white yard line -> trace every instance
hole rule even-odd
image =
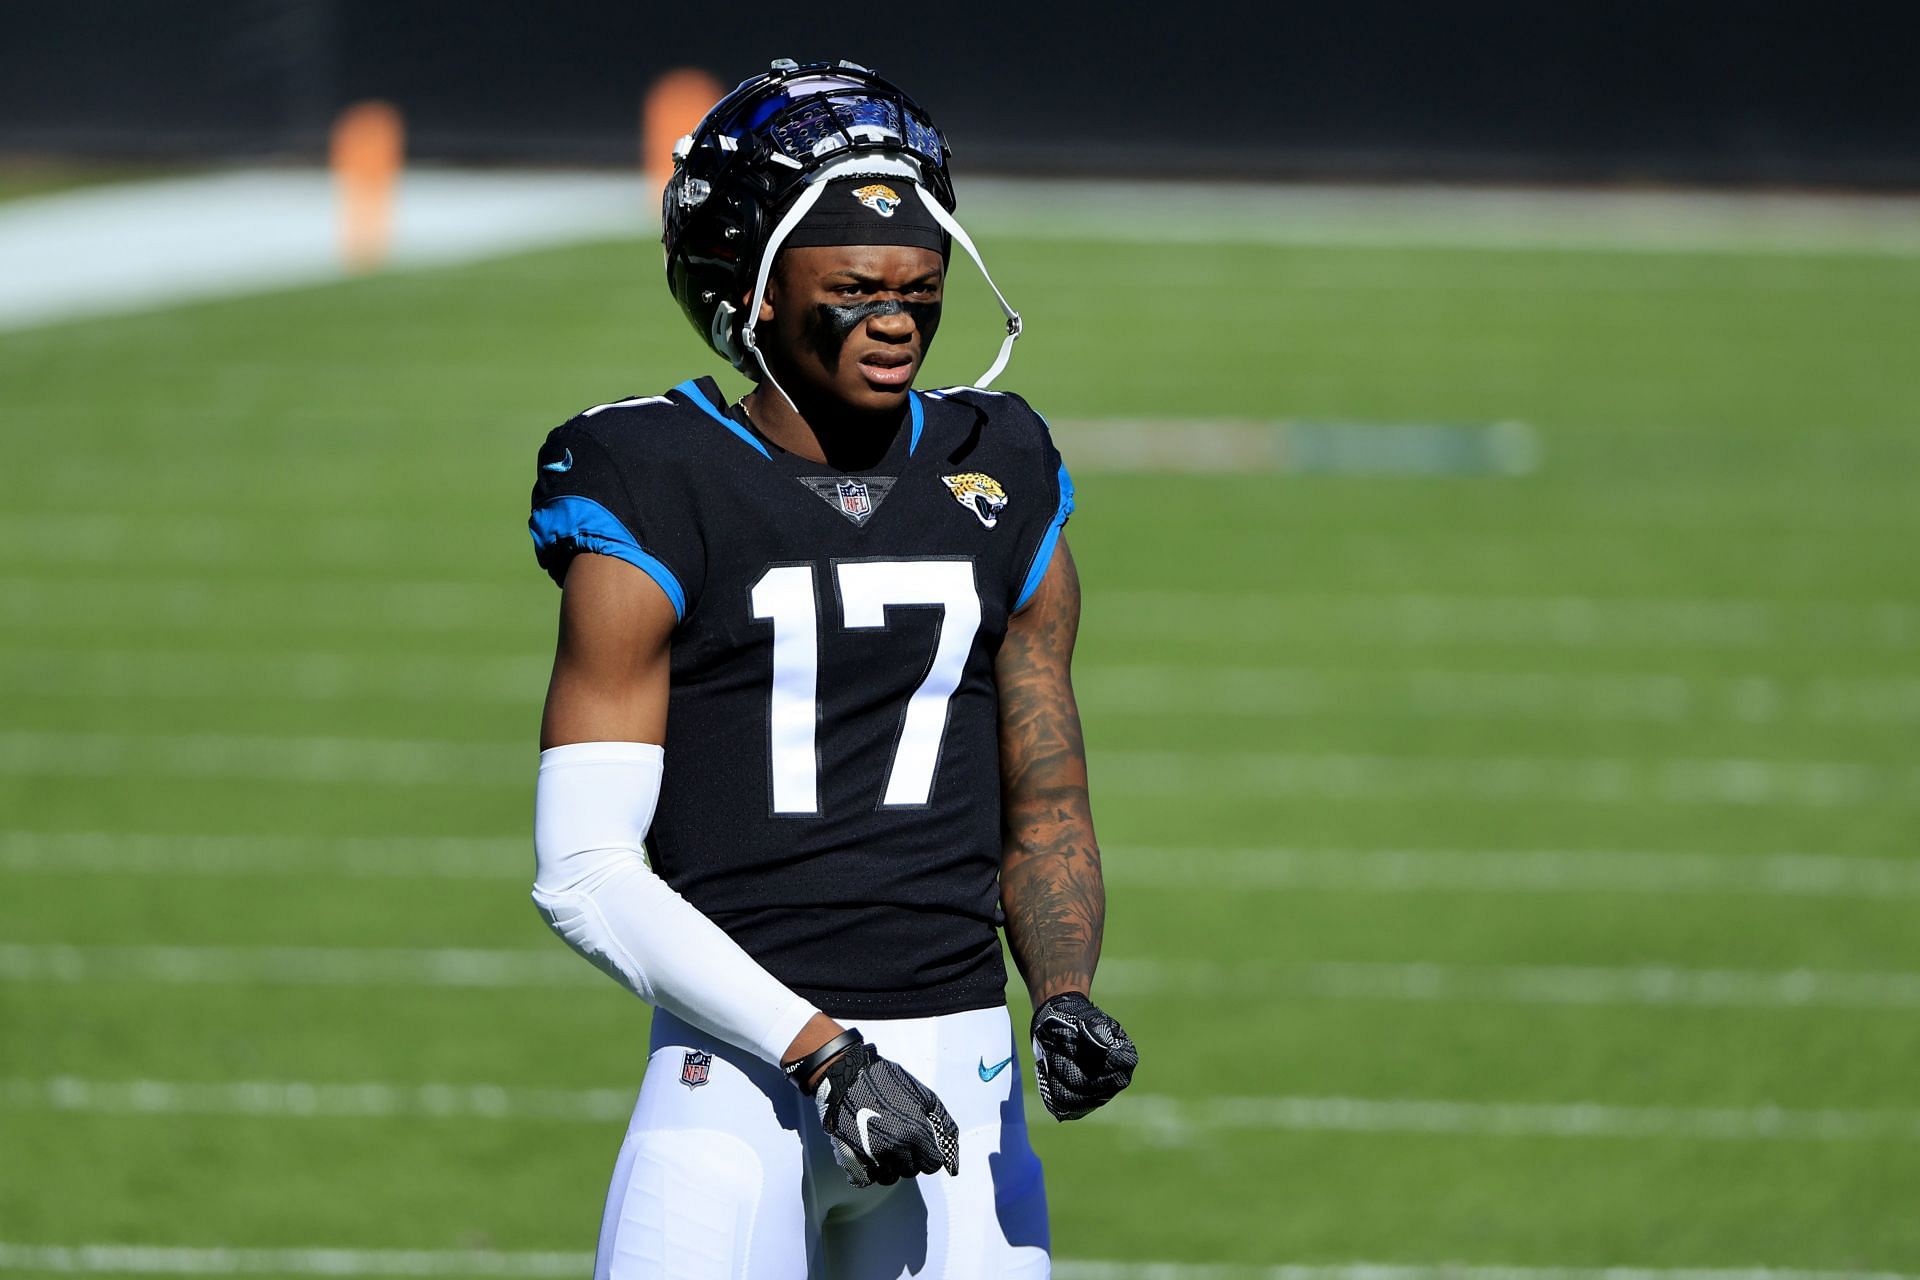
[[[1709,720],[1761,725],[1802,718],[1829,724],[1920,724],[1920,679],[1815,677],[1797,681],[1754,673],[1582,672],[1413,668],[1376,670],[1336,667],[1133,664],[1077,662],[1074,682],[1083,702],[1094,700],[1106,714],[1124,710],[1153,715],[1182,714],[1241,718],[1387,710],[1396,715],[1443,719],[1493,717],[1671,723]]]
[[[1453,1262],[1430,1264],[1355,1263],[1310,1265],[1057,1260],[1052,1268],[1055,1280],[1917,1280],[1912,1274],[1894,1272],[1778,1269],[1757,1267],[1712,1269],[1616,1266],[1600,1267],[1524,1267]]]
[[[1330,801],[1526,803],[1569,801],[1588,804],[1814,808],[1868,804],[1920,808],[1920,768],[1854,762],[1725,758],[1674,759],[1411,756],[1346,753],[1207,753],[1111,750],[1093,752],[1089,764],[1097,777],[1133,795],[1223,795],[1264,799],[1303,797]],[[531,745],[420,739],[326,737],[213,733],[155,734],[0,730],[0,777],[236,780],[305,783],[508,785],[530,778],[535,756]]]
[[[1190,1001],[1198,993],[1279,998],[1408,1002],[1787,1009],[1920,1010],[1920,973],[1714,970],[1667,967],[1510,966],[1356,962],[1230,963],[1207,960],[1108,960],[1100,967],[1102,989],[1136,996],[1173,995]],[[605,980],[561,946],[509,950],[219,946],[0,944],[0,982],[35,984],[291,985],[455,987],[524,989],[592,985]]]
[[[334,1083],[289,1081],[174,1082],[143,1079],[112,1081],[59,1076],[38,1079],[0,1078],[0,1109],[109,1115],[194,1115],[356,1119],[395,1118],[604,1123],[625,1121],[633,1110],[637,1087],[573,1089],[536,1089],[488,1084],[404,1084],[380,1082]]]
[[[1503,851],[1261,848],[1239,849],[1154,848],[1119,846],[1107,851],[1103,866],[1109,882],[1125,885],[1244,891],[1305,889],[1393,894],[1460,893],[1704,895],[1885,900],[1920,897],[1920,859],[1794,854],[1718,854],[1632,850],[1555,850]],[[7,843],[0,841],[0,865],[5,865]]]
[[[1734,758],[1669,759],[1424,756],[1343,753],[1095,751],[1088,762],[1095,778],[1130,795],[1258,797],[1381,802],[1463,801],[1494,804],[1567,801],[1604,806],[1649,805],[1764,807],[1824,809],[1865,804],[1920,807],[1920,768],[1837,761],[1780,761]]]
[[[335,189],[324,171],[261,170],[97,187],[0,204],[0,276],[9,282],[0,295],[0,330],[342,279]],[[391,264],[400,268],[466,262],[545,246],[637,233],[648,193],[638,174],[457,172],[415,169],[400,183],[394,216]]]
[[[367,784],[409,786],[434,783],[494,785],[532,778],[538,752],[531,743],[516,745],[427,740],[198,733],[184,734],[126,734],[0,730],[0,776],[58,778],[141,777],[147,778]]]
[[[1551,1103],[1294,1096],[1183,1098],[1129,1093],[1122,1104],[1095,1113],[1100,1127],[1136,1131],[1158,1143],[1187,1144],[1217,1132],[1257,1131],[1522,1137],[1830,1142],[1920,1142],[1920,1111],[1614,1105],[1595,1102]],[[245,1116],[302,1119],[451,1119],[601,1124],[623,1122],[632,1110],[637,1086],[574,1089],[537,1089],[491,1084],[275,1081],[176,1082],[145,1079],[101,1080],[59,1076],[0,1079],[0,1109],[103,1115]]]
[[[1547,850],[1479,851],[1437,849],[1167,848],[1115,845],[1104,848],[1106,879],[1120,886],[1246,891],[1314,890],[1391,894],[1462,893],[1699,895],[1898,900],[1920,897],[1920,859],[1784,853],[1725,854],[1639,850]],[[115,876],[419,878],[519,881],[531,876],[531,842],[525,837],[309,837],[0,830],[0,872]]]
[[[1655,966],[1628,967],[1455,965],[1434,963],[1330,962],[1267,964],[1180,960],[1134,960],[1121,958],[1103,961],[1100,971],[1102,989],[1136,995],[1170,995],[1185,999],[1209,990],[1276,997],[1423,1003],[1575,1006],[1897,1010],[1920,1010],[1920,973],[1854,972],[1803,970],[1769,971],[1718,970]]]
[[[0,620],[23,632],[43,625],[80,629],[96,640],[101,629],[127,626],[147,639],[166,632],[249,634],[293,631],[306,634],[470,634],[477,628],[496,628],[537,605],[543,622],[557,608],[558,594],[535,575],[498,583],[440,580],[309,581],[281,576],[250,579],[134,577],[91,581],[69,572],[44,574],[18,573],[0,577]]]
[[[1627,1106],[1589,1102],[1561,1103],[1472,1102],[1424,1099],[1371,1099],[1332,1097],[1225,1097],[1190,1099],[1128,1094],[1124,1103],[1094,1113],[1102,1126],[1140,1131],[1157,1141],[1184,1146],[1214,1133],[1260,1131],[1461,1135],[1466,1136],[1700,1140],[1717,1141],[1920,1141],[1920,1110],[1796,1110],[1773,1107],[1711,1107]]]
[[[1079,474],[1119,473],[1217,475],[1253,474],[1387,476],[1529,475],[1539,469],[1544,450],[1538,431],[1518,420],[1474,423],[1339,419],[1128,418],[1060,418],[1050,419],[1052,437]],[[1368,535],[1350,535],[1341,544],[1350,548]]]
[[[562,1277],[572,1280],[591,1274],[594,1260],[591,1253],[478,1250],[418,1250],[331,1248],[253,1248],[230,1246],[176,1246],[104,1243],[53,1245],[0,1242],[0,1270],[55,1274],[230,1275],[297,1275],[392,1277],[443,1276],[468,1277]]]
[[[559,946],[520,950],[357,948],[342,947],[94,946],[0,943],[0,981],[67,984],[127,982],[178,985],[407,986],[421,987],[532,988],[585,985],[604,980],[576,956]]]
[[[1398,670],[1295,666],[1238,666],[1087,662],[1076,664],[1076,688],[1082,704],[1106,714],[1177,715],[1241,718],[1390,711],[1397,716],[1617,721],[1666,724],[1699,721],[1770,724],[1799,719],[1846,725],[1920,725],[1920,678],[1780,677],[1751,673],[1495,671],[1422,668]],[[551,664],[550,656],[368,654],[343,651],[210,652],[198,649],[0,648],[0,690],[24,697],[339,701],[373,699],[412,702],[522,703],[538,697]]]
[[[1417,248],[1423,247],[1652,253],[1801,253],[1852,252],[1905,256],[1920,253],[1920,201],[1910,197],[1842,198],[1811,196],[1469,188],[1425,185],[1365,186],[1063,180],[1051,182],[973,179],[961,189],[970,228],[977,236],[1143,243],[1229,243]]]
[[[1908,658],[1920,639],[1920,605],[1898,599],[1810,601],[1743,598],[1540,595],[1449,595],[1422,593],[1288,593],[1252,591],[1107,590],[1088,597],[1087,618],[1105,634],[1171,632],[1190,643],[1199,618],[1208,634],[1267,644],[1329,638],[1370,648],[1445,644],[1546,646],[1558,648],[1761,649],[1786,644],[1892,651]],[[433,580],[306,581],[276,577],[238,579],[170,578],[145,575],[96,580],[65,571],[17,571],[0,577],[0,620],[26,633],[46,624],[89,629],[137,626],[144,635],[168,631],[351,633],[466,633],[538,607],[544,620],[558,596],[534,575],[492,582]]]
[[[0,649],[0,690],[23,697],[148,698],[167,700],[283,700],[325,702],[361,699],[385,701],[474,704],[538,702],[552,666],[552,655],[505,656],[461,653],[432,655],[338,651],[290,651],[275,647],[271,651],[227,652],[178,649]]]
[[[103,832],[40,833],[15,830],[0,832],[0,871],[20,873],[218,877],[253,876],[301,876],[363,878],[505,879],[530,881],[533,867],[532,837],[322,837],[140,834]]]
[[[1171,631],[1190,637],[1197,618],[1212,632],[1294,638],[1334,634],[1379,646],[1461,643],[1587,648],[1764,648],[1785,643],[1847,644],[1905,650],[1920,641],[1920,606],[1898,600],[1816,602],[1744,598],[1672,597],[1668,598],[1555,595],[1448,595],[1415,593],[1287,594],[1253,591],[1106,590],[1089,596],[1085,612],[1094,625]]]
[[[219,1275],[565,1277],[573,1280],[591,1273],[594,1255],[585,1252],[365,1249],[330,1247],[262,1248],[101,1243],[61,1245],[0,1242],[0,1270],[63,1274]],[[1055,1259],[1051,1271],[1058,1280],[1920,1280],[1920,1274],[1885,1271],[1765,1268],[1523,1267],[1455,1262],[1420,1264],[1358,1262],[1309,1265]]]

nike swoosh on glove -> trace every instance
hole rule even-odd
[[[1031,1035],[1037,1087],[1044,1105],[1058,1121],[1081,1118],[1113,1098],[1130,1083],[1139,1059],[1138,1049],[1119,1023],[1080,992],[1065,992],[1046,1001],[1034,1012]]]
[[[832,1143],[836,1158],[853,1186],[892,1185],[900,1178],[946,1169],[949,1174],[958,1174],[958,1128],[939,1097],[899,1065],[880,1057],[872,1044],[857,1044],[828,1064],[813,1093],[823,1128]]]

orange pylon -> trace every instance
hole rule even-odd
[[[393,203],[404,160],[404,126],[400,113],[388,103],[368,100],[345,109],[336,120],[330,139],[330,164],[340,195],[340,247],[347,268],[355,272],[370,272],[382,264],[390,247]]]
[[[673,167],[672,150],[677,139],[693,130],[709,109],[725,95],[725,87],[708,72],[692,68],[680,68],[664,74],[648,90],[642,109],[642,168],[648,184],[651,208],[658,211],[661,193]]]

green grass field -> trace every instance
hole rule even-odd
[[[1005,382],[1054,417],[1526,421],[1543,440],[1543,467],[1524,479],[1118,475],[1071,456],[1083,501],[1070,530],[1088,596],[1079,670],[1112,893],[1104,1001],[1144,1047],[1136,1090],[1094,1122],[1034,1125],[1050,1181],[1057,1253],[1086,1275],[1146,1275],[1145,1262],[1920,1270],[1920,320],[1920,256],[1090,244],[999,239],[984,248],[1031,327]],[[712,364],[657,282],[657,248],[630,241],[0,336],[0,407],[13,461],[0,550],[0,1268],[54,1271],[46,1245],[588,1251],[645,1042],[645,1010],[551,939],[525,898],[534,737],[558,595],[533,563],[524,524],[534,449],[547,428],[587,404],[659,389]],[[935,381],[971,378],[992,346],[978,294],[947,323]],[[363,1092],[222,1089],[236,1082],[390,1086]]]
[[[47,158],[39,162],[24,162],[18,157],[7,157],[0,161],[0,202],[110,184],[127,183],[179,176],[183,172],[178,166],[134,163],[110,164],[71,163]]]

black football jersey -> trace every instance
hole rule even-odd
[[[924,1016],[1002,1004],[1006,977],[997,936],[1001,824],[995,659],[1010,617],[1036,591],[1073,504],[1073,487],[1042,419],[1017,395],[966,388],[916,393],[888,453],[871,470],[849,474],[786,452],[762,437],[708,378],[591,409],[551,432],[539,453],[531,525],[538,560],[557,582],[580,551],[621,557],[654,577],[676,608],[664,780],[647,846],[653,868],[777,977],[831,1015]]]

